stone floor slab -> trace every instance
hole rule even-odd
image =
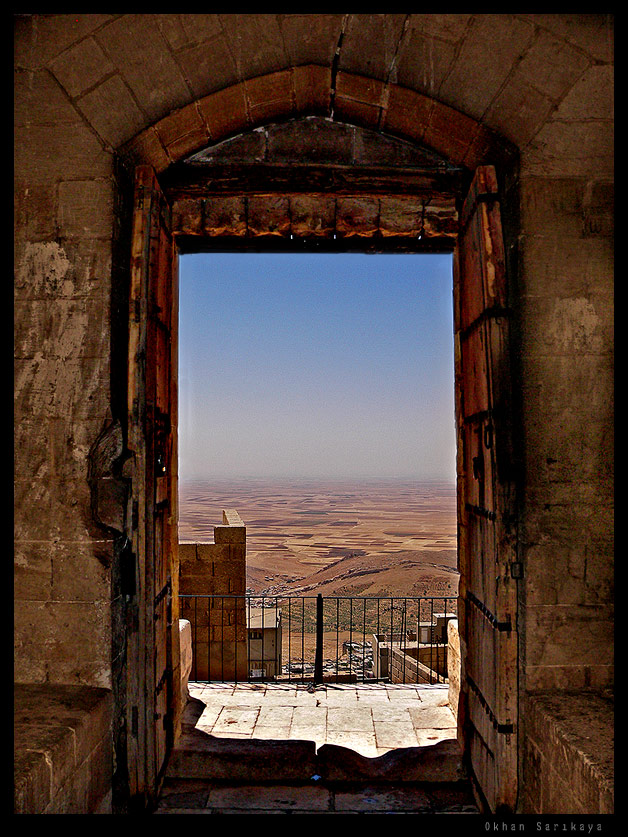
[[[191,701],[184,711],[183,726],[223,739],[232,736],[236,741],[245,738],[269,739],[272,734],[284,740],[310,740],[320,747],[329,742],[351,747],[353,743],[355,751],[373,757],[399,747],[417,746],[418,741],[415,729],[422,730],[421,741],[429,744],[447,737],[456,738],[455,720],[446,704],[448,692],[444,687],[426,688],[380,684],[365,686],[349,684],[298,687],[275,684],[225,684],[202,684],[190,683]]]
[[[223,808],[245,810],[262,808],[266,810],[330,811],[330,793],[328,789],[314,786],[240,786],[233,788],[214,788],[210,790],[207,804],[208,808]]]
[[[456,720],[449,706],[433,705],[429,704],[416,707],[408,707],[408,713],[411,721],[414,727],[420,729],[439,729],[456,727]]]

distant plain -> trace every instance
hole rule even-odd
[[[251,593],[308,595],[411,596],[456,596],[458,587],[455,484],[435,481],[387,480],[322,480],[210,479],[181,482],[179,490],[179,541],[213,542],[213,527],[222,522],[222,509],[236,509],[247,528],[247,587]]]

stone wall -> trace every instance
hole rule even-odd
[[[522,805],[528,813],[543,814],[561,812],[576,814],[594,813],[614,814],[614,698],[612,693],[580,692],[543,693],[531,696],[526,701],[527,734],[525,742],[525,773],[522,791],[524,798]]]
[[[223,524],[214,527],[214,543],[179,543],[180,568],[179,593],[182,597],[180,611],[182,618],[190,621],[193,647],[193,662],[190,676],[192,680],[248,680],[248,651],[246,627],[246,527],[235,510],[223,511]]]
[[[392,683],[411,683],[428,684],[442,681],[447,675],[447,645],[432,645],[416,648],[399,648],[392,645],[389,652],[390,677]]]

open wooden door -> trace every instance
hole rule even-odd
[[[459,566],[460,570],[459,617],[462,657],[460,718],[469,765],[492,812],[515,809],[517,797],[517,612],[516,513],[513,474],[509,356],[509,315],[503,241],[495,171],[492,166],[478,168],[462,208],[458,241],[454,262],[454,309],[455,325]]]
[[[131,454],[132,495],[128,537],[134,558],[135,578],[133,617],[127,626],[127,753],[130,798],[138,805],[149,805],[155,798],[173,739],[173,718],[178,698],[172,676],[178,667],[177,512],[176,388],[177,348],[176,250],[170,228],[170,211],[151,167],[136,168],[129,302],[128,405],[127,447]]]

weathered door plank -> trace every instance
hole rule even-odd
[[[467,702],[463,714],[470,726],[467,738],[470,763],[490,809],[515,809],[517,793],[517,659],[516,582],[511,578],[510,567],[514,559],[514,489],[511,478],[512,445],[509,418],[510,395],[509,352],[509,317],[504,254],[496,176],[492,166],[478,168],[461,212],[461,229],[455,254],[454,284],[459,540],[461,583],[460,633],[466,648],[461,685]]]
[[[176,468],[174,436],[176,427],[171,414],[177,391],[173,383],[176,348],[172,344],[172,322],[177,317],[173,306],[174,262],[174,242],[168,227],[168,208],[152,168],[141,165],[136,170],[129,304],[128,422],[127,445],[133,459],[131,544],[136,559],[137,591],[134,606],[138,618],[127,636],[128,767],[131,797],[148,801],[155,797],[171,741],[174,692],[172,684],[173,628],[170,580],[176,560],[176,517],[175,478],[171,475]],[[167,597],[159,595],[165,589],[170,589]]]

